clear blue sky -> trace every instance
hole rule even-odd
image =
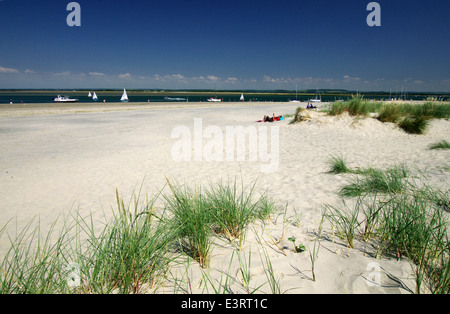
[[[234,89],[280,89],[335,88],[366,90],[450,91],[450,2],[446,0],[391,0],[377,1],[381,7],[381,27],[369,27],[366,22],[368,0],[311,0],[305,1],[295,0],[210,0],[206,1],[186,0],[78,0],[81,7],[81,27],[70,27],[66,24],[68,0],[0,0],[0,88],[201,88]]]

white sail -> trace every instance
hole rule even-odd
[[[125,88],[122,96],[121,99],[122,102],[126,102],[128,101],[128,97]]]
[[[240,99],[240,101],[244,101],[244,99],[245,101],[244,96],[242,92]]]
[[[92,97],[91,91],[90,93],[89,91],[88,97]]]
[[[98,98],[95,92],[94,91],[92,98],[95,102],[96,100],[97,102]]]

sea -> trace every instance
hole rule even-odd
[[[191,91],[181,92],[160,91],[156,92],[127,91],[129,102],[206,102],[208,98],[215,97],[222,99],[223,102],[240,102],[241,93],[233,93],[221,92],[216,95],[213,90],[211,93],[205,92],[200,93]],[[39,91],[35,90],[13,91],[0,91],[0,104],[7,104],[12,103],[16,104],[53,103],[54,99],[57,95],[66,96],[77,99],[81,103],[92,103],[96,102],[92,98],[88,96],[89,91],[65,91],[51,90]],[[307,101],[318,96],[314,94],[308,93],[295,95],[295,92],[273,92],[250,91],[243,93],[245,101],[272,102],[287,102],[294,99],[302,101]],[[410,93],[412,94],[403,95],[401,99],[410,100],[423,100],[432,99],[450,101],[450,93],[442,93],[434,95],[422,93]],[[97,102],[115,103],[120,101],[123,90],[112,91],[96,91],[98,98]],[[318,97],[324,102],[345,101],[351,98],[353,93],[336,93],[322,94]],[[395,98],[400,99],[399,95],[391,95],[388,93],[362,93],[365,99],[372,100],[386,100]]]

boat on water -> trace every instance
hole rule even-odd
[[[94,92],[92,96],[92,100],[95,101],[99,100],[98,99],[98,98],[95,92]]]
[[[240,100],[240,101],[244,101],[245,99],[243,93],[241,93]]]
[[[62,96],[58,95],[56,96],[58,97],[54,98],[54,102],[61,103],[73,103],[78,102],[78,99],[72,99],[67,96]]]
[[[129,101],[125,88],[121,98],[121,102],[127,102]]]
[[[91,92],[89,92],[88,97],[90,97],[91,99],[92,95]]]
[[[222,102],[222,99],[217,98],[217,93],[216,84],[215,86],[215,95],[216,93],[215,97],[208,98],[207,101],[210,102]]]
[[[166,97],[168,96],[164,97],[165,100],[172,101],[187,101],[187,99],[186,98],[174,97],[176,98],[172,97]]]

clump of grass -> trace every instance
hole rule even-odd
[[[355,181],[348,185],[343,187],[339,193],[341,196],[348,197],[359,196],[368,193],[399,193],[405,190],[408,183],[404,180],[408,175],[408,171],[404,166],[400,165],[385,170],[371,169],[361,171],[359,172],[364,174],[362,178],[356,178]]]
[[[387,104],[382,106],[377,118],[379,121],[384,122],[389,122],[396,123],[400,120],[401,116],[401,113],[400,106],[393,104]]]
[[[409,171],[403,166],[396,166],[383,171],[372,168],[350,171],[355,174],[362,174],[364,178],[358,178],[351,184],[344,187],[340,192],[340,196],[357,196],[356,202],[349,207],[345,201],[339,206],[325,205],[324,218],[328,220],[337,234],[344,239],[349,247],[354,247],[354,240],[359,237],[366,241],[373,240],[377,255],[395,256],[399,258],[406,257],[415,265],[417,292],[421,291],[422,286],[425,282],[432,293],[450,293],[450,248],[447,231],[449,226],[448,221],[444,213],[448,208],[450,201],[448,194],[440,190],[432,188],[421,182],[405,180],[409,175]]]
[[[421,292],[424,282],[432,293],[439,293],[448,294],[450,290],[450,276],[449,267],[450,249],[447,230],[449,226],[448,221],[442,210],[433,199],[434,192],[429,188],[425,191],[415,185],[408,193],[369,196],[369,195],[359,196],[354,207],[347,206],[345,202],[343,206],[332,206],[328,205],[324,214],[340,237],[345,240],[349,247],[354,247],[354,240],[360,237],[366,241],[373,240],[374,254],[399,258],[407,257],[415,266],[417,293]],[[359,219],[360,213],[364,213],[365,219]]]
[[[11,245],[9,249],[6,253],[0,266],[0,293],[5,294],[46,294],[63,293],[69,291],[69,287],[66,280],[68,274],[65,270],[67,263],[62,254],[65,250],[71,240],[66,229],[62,230],[58,235],[58,241],[52,243],[51,236],[55,230],[55,224],[52,224],[46,236],[42,234],[39,223],[35,226],[34,221],[30,221],[17,235],[13,241],[10,236]]]
[[[153,200],[149,201],[141,211],[137,209],[137,198],[135,198],[135,210],[125,206],[123,200],[120,200],[117,192],[118,208],[112,220],[107,222],[101,232],[96,232],[93,217],[83,218],[77,213],[70,225],[65,222],[59,234],[54,234],[53,225],[42,242],[39,226],[34,229],[30,229],[31,223],[11,242],[11,247],[1,263],[0,286],[0,293],[40,294],[81,293],[139,293],[144,285],[152,289],[166,272],[170,259],[167,254],[168,244],[173,238],[167,228],[156,219]],[[52,241],[55,235],[56,241]]]
[[[219,232],[231,237],[239,237],[240,243],[243,241],[247,225],[257,219],[265,219],[276,210],[275,203],[264,194],[257,199],[254,194],[255,185],[239,190],[237,185],[215,185],[205,192],[201,189],[192,190],[171,185],[169,181],[171,194],[164,195],[165,205],[158,211],[156,205],[159,195],[149,200],[142,206],[138,195],[127,206],[116,190],[117,210],[113,211],[113,217],[99,230],[98,222],[91,216],[83,217],[77,212],[69,223],[65,219],[60,233],[55,232],[56,221],[50,228],[47,234],[42,234],[38,221],[37,226],[32,221],[14,237],[8,234],[5,226],[0,229],[0,235],[7,234],[11,245],[0,261],[0,293],[8,294],[15,293],[21,294],[54,293],[138,293],[156,288],[166,278],[170,265],[178,256],[177,248],[194,259],[204,268],[208,267],[212,250],[213,236]]]
[[[402,120],[398,125],[398,126],[406,132],[410,134],[424,134],[429,124],[429,120],[424,116],[413,116],[411,117],[407,117]]]
[[[354,181],[348,185],[344,186],[339,193],[341,196],[348,197],[359,196],[368,193],[376,192],[377,193],[398,193],[404,190],[407,184],[404,180],[409,174],[409,170],[404,165],[400,165],[384,170],[369,168],[360,168],[352,169],[348,167],[344,159],[340,157],[333,156],[328,162],[329,166],[329,173],[340,174],[345,173],[361,175],[360,177],[356,177]]]
[[[342,173],[350,173],[353,171],[347,167],[345,160],[341,157],[336,156],[332,156],[328,163],[329,165],[329,173],[339,174]]]
[[[366,116],[368,113],[368,108],[363,100],[363,97],[359,96],[355,96],[347,102],[347,110],[350,116]]]
[[[333,116],[340,115],[347,111],[350,116],[367,116],[371,112],[376,112],[380,106],[379,104],[366,101],[363,98],[363,96],[357,95],[345,102],[336,102],[332,104],[330,110],[328,114]]]
[[[191,191],[186,187],[182,188],[173,185],[169,183],[172,195],[165,197],[169,213],[173,216],[171,223],[173,230],[176,230],[176,236],[181,248],[186,254],[190,256],[199,263],[201,267],[206,268],[209,264],[212,245],[212,223],[210,217],[210,206],[202,192],[198,189]]]
[[[254,194],[256,183],[249,187],[242,186],[239,188],[235,180],[234,184],[211,184],[209,188],[198,188],[191,192],[187,188],[182,189],[169,183],[173,195],[166,198],[168,210],[173,216],[173,229],[177,231],[180,243],[185,252],[199,262],[202,267],[208,267],[213,234],[224,236],[231,241],[237,239],[241,249],[245,236],[246,230],[248,225],[258,219],[264,220],[277,209],[274,202],[265,195],[256,198]]]
[[[383,122],[393,122],[397,123],[399,127],[409,134],[424,134],[429,124],[429,120],[434,119],[450,119],[450,103],[443,103],[439,104],[431,102],[427,102],[422,105],[402,104],[404,105],[386,105],[379,114],[378,119]]]
[[[332,104],[330,109],[328,113],[328,115],[335,116],[343,114],[346,110],[346,104],[343,102],[336,102]]]
[[[434,143],[429,146],[429,149],[450,149],[450,144],[449,142],[445,140],[441,140],[441,141]]]
[[[166,272],[170,260],[167,256],[168,250],[168,245],[173,239],[170,229],[161,223],[155,212],[155,205],[156,197],[146,203],[141,210],[138,204],[138,198],[134,198],[134,207],[126,206],[116,190],[118,211],[114,216],[112,221],[107,224],[99,236],[92,236],[90,240],[90,247],[89,254],[81,262],[86,273],[89,273],[89,281],[86,289],[100,293],[110,293],[118,289],[120,293],[139,293],[143,283],[147,283],[152,289],[160,276]]]
[[[243,242],[247,226],[259,216],[263,217],[270,214],[273,209],[273,204],[266,198],[255,201],[253,196],[254,192],[255,184],[246,191],[246,188],[243,186],[239,189],[235,180],[234,185],[226,185],[222,184],[212,185],[206,192],[207,201],[210,206],[209,210],[211,222],[215,227],[214,229],[216,233],[225,235],[230,241],[234,238],[239,239],[240,245]]]
[[[292,124],[301,122],[305,121],[310,117],[307,115],[302,114],[304,113],[306,109],[301,107],[298,107],[296,110],[295,114],[292,120],[291,120],[289,124]]]
[[[385,104],[381,103],[364,101],[362,96],[354,96],[346,102],[337,102],[332,104],[328,114],[333,116],[342,114],[347,111],[350,116],[356,116],[365,117],[372,113],[377,113],[376,119],[382,122],[390,122],[395,123],[406,132],[410,134],[424,134],[429,124],[429,120],[434,119],[450,119],[450,103],[438,103],[428,102],[422,105],[410,104]]]
[[[343,207],[336,207],[328,205],[325,206],[324,216],[323,218],[328,220],[336,231],[340,238],[346,240],[347,245],[350,249],[354,247],[354,242],[355,235],[359,226],[358,216],[359,214],[358,205],[355,209],[348,207],[344,201]]]
[[[418,116],[422,116],[428,119],[449,119],[450,117],[450,103],[441,103],[427,102],[422,105],[416,106],[412,106],[408,109],[413,112],[410,114]]]

